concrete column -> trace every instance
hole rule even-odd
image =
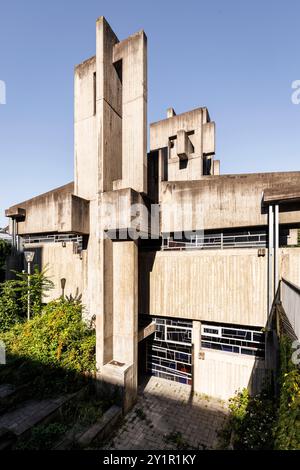
[[[113,359],[113,328],[114,324],[113,311],[113,242],[109,239],[102,238],[101,240],[94,239],[96,246],[93,245],[95,249],[94,253],[91,245],[89,252],[90,258],[94,257],[96,261],[95,253],[99,250],[99,254],[97,272],[93,271],[89,268],[89,277],[88,302],[92,311],[97,309],[96,318],[96,355],[97,369],[101,372],[103,365],[109,362]],[[95,269],[94,262],[91,266]]]
[[[107,384],[116,386],[120,389],[123,408],[125,413],[132,407],[136,400],[137,396],[138,372],[138,257],[138,249],[135,241],[115,241],[113,244],[113,251],[112,262],[113,268],[112,291],[111,296],[113,299],[113,316],[107,319],[110,324],[109,331],[112,331],[112,341],[108,341],[109,348],[112,343],[112,356],[111,360],[103,365],[100,370],[100,377],[102,384]],[[105,338],[99,346],[105,350],[106,346]],[[99,349],[99,355],[103,357],[106,352]],[[102,322],[105,322],[105,314]]]
[[[192,360],[193,365],[192,370],[192,390],[196,392],[200,390],[200,382],[201,378],[200,373],[200,363],[199,365],[200,360],[199,355],[201,344],[201,321],[193,321],[192,340],[192,353],[193,351]]]
[[[138,248],[134,241],[113,242],[113,295],[114,299],[113,314],[114,318],[113,351],[113,356],[114,360],[131,365],[137,363],[137,344],[138,322]]]

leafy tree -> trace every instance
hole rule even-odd
[[[34,266],[34,273],[30,276],[30,283],[28,287],[28,274],[26,273],[15,272],[16,279],[6,281],[0,285],[0,331],[6,331],[14,324],[25,319],[27,314],[28,291],[30,294],[30,305],[31,315],[34,316],[41,312],[43,305],[43,299],[47,296],[47,292],[54,287],[53,282],[46,276],[46,269],[39,271],[38,266]]]

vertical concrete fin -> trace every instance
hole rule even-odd
[[[113,51],[113,61],[115,65],[122,63],[122,180],[114,187],[118,189],[130,187],[138,192],[147,193],[147,39],[143,30],[114,45]]]
[[[113,181],[122,177],[121,168],[122,142],[122,82],[117,70],[113,64],[113,47],[118,43],[118,39],[103,16],[96,21],[96,96],[98,148],[98,192],[113,190]]]

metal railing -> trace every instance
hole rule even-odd
[[[77,246],[79,251],[82,251],[83,239],[82,235],[72,234],[46,234],[44,235],[38,235],[40,236],[31,235],[23,237],[22,238],[23,245],[39,244],[50,243],[62,243],[73,242]]]
[[[258,247],[263,248],[267,246],[267,233],[226,235],[219,233],[221,234],[209,235],[195,235],[188,241],[175,240],[171,237],[163,238],[162,245],[162,250],[178,250],[201,249],[215,249],[238,248],[249,248]]]

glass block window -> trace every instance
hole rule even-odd
[[[255,328],[243,326],[231,326],[208,324],[202,323],[201,330],[201,345],[202,349],[212,349],[227,352],[255,356],[264,358],[265,352],[265,336],[261,328]]]
[[[186,384],[191,384],[192,376],[192,321],[160,318],[153,318],[156,323],[156,331],[153,339],[149,339],[147,343],[147,369],[150,374],[160,377]]]

